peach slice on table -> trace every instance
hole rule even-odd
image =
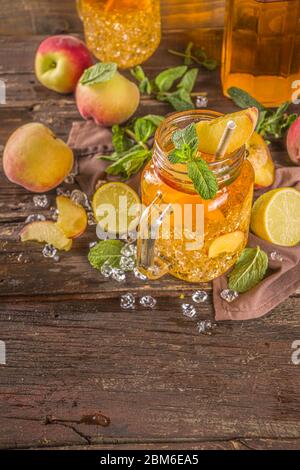
[[[59,215],[58,216],[57,224],[63,231],[67,238],[75,238],[80,236],[86,229],[88,221],[86,212],[84,208],[80,205],[74,202],[70,198],[63,196],[59,196],[56,198],[56,202]]]
[[[216,152],[220,141],[226,128],[227,122],[233,120],[237,126],[232,136],[228,147],[227,152],[229,154],[237,150],[244,145],[245,145],[253,133],[257,123],[258,117],[258,112],[257,108],[253,107],[234,113],[224,115],[210,121],[206,121],[204,120],[197,123],[196,126],[199,142],[199,151],[209,155],[214,155]]]
[[[21,230],[20,235],[22,242],[31,241],[37,241],[37,242],[50,244],[59,250],[69,251],[72,246],[72,240],[66,237],[65,233],[63,231],[55,222],[51,221],[37,221],[27,225]]]
[[[209,258],[215,258],[222,254],[227,253],[233,253],[239,250],[243,246],[245,239],[245,234],[241,231],[237,231],[230,233],[226,234],[219,237],[214,240],[209,247],[208,254]]]
[[[254,132],[252,136],[246,145],[246,147],[249,153],[248,158],[253,167],[255,175],[255,188],[263,187],[267,187],[273,184],[275,177],[275,166],[268,146],[262,137],[258,133]]]

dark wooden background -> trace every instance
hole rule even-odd
[[[300,391],[299,367],[291,363],[292,341],[300,339],[300,298],[298,292],[263,319],[245,322],[221,322],[211,336],[198,335],[195,321],[182,317],[180,294],[184,294],[186,302],[196,287],[170,278],[150,284],[132,280],[125,285],[118,285],[104,280],[87,262],[88,243],[96,238],[93,227],[75,243],[71,253],[63,254],[59,263],[42,258],[40,244],[20,245],[18,233],[28,215],[34,212],[32,194],[8,182],[0,170],[0,339],[7,343],[7,365],[0,368],[0,448],[86,448],[237,449],[300,448]],[[81,34],[81,25],[76,14],[74,1],[48,0],[2,0],[0,14],[0,77],[7,85],[7,105],[0,105],[0,154],[10,133],[25,122],[39,121],[49,125],[61,138],[67,138],[72,121],[80,119],[72,96],[60,96],[42,87],[34,78],[33,63],[36,47],[45,36],[62,32]],[[188,38],[205,43],[212,54],[219,57],[224,8],[223,1],[194,0],[187,2],[167,0],[163,2],[163,39],[160,48],[144,67],[150,75],[167,66],[181,62],[167,53],[167,47],[184,47]],[[236,109],[230,101],[222,97],[218,74],[201,71],[196,89],[209,92],[210,107],[224,112]],[[139,296],[149,292],[158,299],[157,308],[151,312],[139,307],[133,312],[121,311],[119,304],[120,292],[134,291]],[[112,421],[108,428],[78,423],[83,415],[92,415],[100,410]],[[141,115],[150,112],[165,113],[171,111],[167,106],[143,99],[139,111]],[[198,319],[213,319],[213,309],[211,299],[199,308]],[[282,141],[272,147],[274,158],[284,164],[288,162]]]

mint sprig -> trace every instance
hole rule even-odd
[[[218,190],[218,184],[215,176],[204,159],[201,158],[198,151],[198,146],[199,142],[196,127],[194,123],[192,123],[185,128],[176,130],[173,134],[172,139],[175,148],[170,153],[168,156],[169,160],[172,164],[183,163],[187,163],[188,176],[192,181],[196,190],[202,199],[206,200],[214,198]]]
[[[85,70],[85,71],[80,79],[80,84],[90,86],[96,84],[106,82],[113,78],[117,71],[117,64],[113,63],[97,63],[89,68]]]
[[[260,135],[269,137],[280,138],[284,135],[284,133],[297,118],[297,114],[288,114],[287,111],[290,103],[286,102],[274,110],[267,108],[245,91],[237,87],[232,87],[228,89],[228,93],[236,105],[244,109],[253,106],[257,107],[259,109],[260,113],[259,119],[257,125],[256,130]]]
[[[184,58],[184,64],[187,65],[197,64],[205,68],[210,71],[216,70],[218,64],[216,60],[208,57],[203,47],[199,47],[195,46],[193,42],[189,42],[184,52],[176,51],[178,50],[169,49],[168,52],[174,55]]]
[[[255,287],[265,276],[268,266],[268,256],[259,246],[255,248],[247,248],[243,250],[234,268],[230,274],[229,277],[228,287],[240,293],[243,293]]]
[[[151,80],[147,77],[141,66],[138,66],[131,70],[132,75],[138,82],[141,93],[151,96],[159,101],[168,103],[177,111],[181,111],[193,109],[195,108],[192,97],[198,93],[193,93],[193,89],[196,83],[199,72],[197,68],[188,69],[186,65],[174,67],[164,70]]]
[[[126,180],[139,171],[147,161],[151,159],[152,153],[151,148],[148,144],[149,139],[153,137],[157,128],[165,118],[163,116],[150,114],[143,117],[135,119],[126,126],[114,125],[112,128],[112,140],[115,151],[110,155],[102,155],[97,158],[110,162],[110,164],[106,169],[106,173],[113,175],[120,175]]]

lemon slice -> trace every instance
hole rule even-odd
[[[251,229],[255,234],[263,239],[278,245],[287,246],[294,246],[300,242],[300,191],[293,188],[278,188],[270,191],[260,196],[254,204],[252,211],[251,224]]]
[[[196,124],[197,133],[199,141],[199,151],[213,156],[216,152],[220,141],[224,133],[228,121],[233,120],[237,126],[230,140],[227,151],[228,155],[246,144],[246,143],[253,133],[257,123],[258,116],[258,112],[257,108],[253,107],[235,113],[224,115],[210,121],[201,121]]]
[[[92,204],[95,218],[102,230],[114,234],[124,234],[136,229],[141,215],[141,202],[139,196],[131,187],[124,183],[118,182],[113,182],[102,185],[94,194]]]
[[[211,258],[215,258],[222,254],[227,253],[233,253],[241,249],[245,240],[245,236],[243,232],[239,231],[234,231],[236,232],[229,233],[221,236],[215,239],[211,244],[209,248],[208,256]]]

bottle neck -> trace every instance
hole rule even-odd
[[[172,140],[172,136],[175,130],[179,128],[183,128],[193,122],[196,123],[203,120],[212,120],[222,115],[213,111],[192,110],[191,111],[172,114],[162,124],[156,132],[152,159],[156,173],[166,184],[179,191],[193,194],[197,193],[191,180],[187,174],[187,164],[173,164],[169,161],[168,156],[173,147]],[[220,189],[230,184],[239,176],[246,154],[244,146],[235,152],[217,161],[212,155],[201,155],[207,162],[209,168],[214,174],[216,178]]]

